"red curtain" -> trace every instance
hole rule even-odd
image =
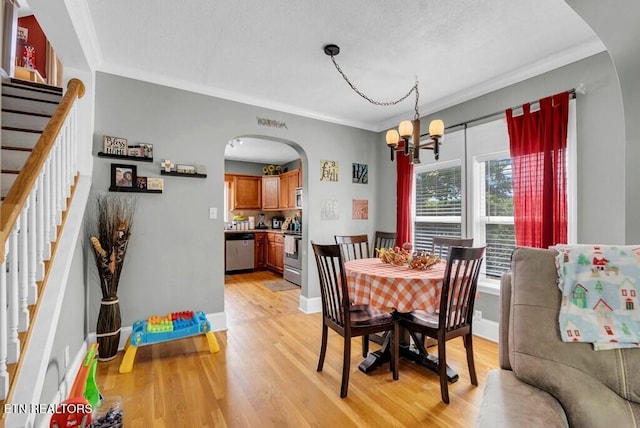
[[[568,91],[539,100],[539,111],[532,112],[529,104],[523,105],[523,114],[515,117],[511,108],[506,111],[512,163],[514,210],[516,245],[543,248],[560,243],[567,243],[566,149],[569,95]]]
[[[397,203],[396,226],[396,246],[401,247],[404,242],[412,242],[413,233],[412,226],[411,198],[413,191],[413,164],[410,163],[410,157],[403,154],[396,155],[397,179]]]

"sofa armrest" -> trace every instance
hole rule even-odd
[[[512,427],[518,428],[533,427],[543,427],[547,428],[560,427],[569,427],[565,413],[561,405],[553,396],[542,390],[518,380],[513,371],[497,369],[490,371],[487,379],[483,397],[475,427],[479,428]]]
[[[509,358],[509,328],[512,288],[511,281],[512,277],[511,272],[505,272],[501,278],[500,289],[499,312],[499,337],[498,346],[499,364],[502,369],[512,370]]]

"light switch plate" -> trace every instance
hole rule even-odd
[[[217,208],[213,208],[212,206],[209,211],[209,215],[210,219],[217,219]]]

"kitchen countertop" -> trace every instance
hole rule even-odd
[[[263,232],[280,233],[284,234],[285,233],[293,233],[291,234],[297,233],[289,230],[275,229],[249,229],[245,230],[224,230],[224,234],[231,233],[254,233]]]

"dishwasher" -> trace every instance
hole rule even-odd
[[[225,272],[248,271],[253,271],[254,267],[254,259],[255,255],[254,246],[254,233],[227,233],[226,236],[225,251],[226,257],[225,268]]]

